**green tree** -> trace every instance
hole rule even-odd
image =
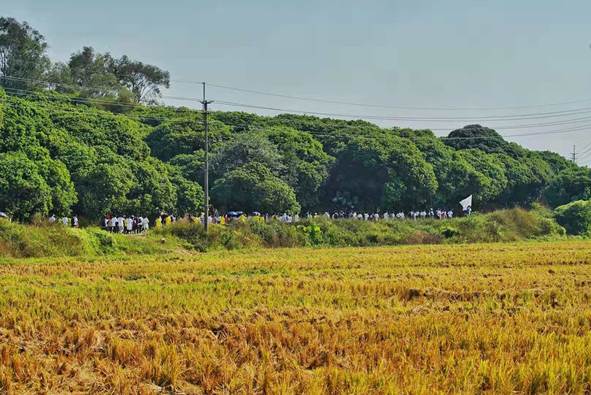
[[[24,153],[34,162],[37,167],[38,173],[42,176],[49,187],[51,192],[51,202],[49,209],[52,213],[60,215],[67,215],[71,213],[71,208],[77,201],[77,195],[67,167],[61,161],[52,159],[47,149],[39,146],[29,146],[24,149]]]
[[[125,213],[129,206],[127,197],[137,183],[133,173],[131,163],[119,156],[112,154],[110,155],[100,155],[100,161],[77,185],[80,200],[79,207],[80,212],[91,218],[96,219],[109,212],[116,214]],[[105,154],[109,152],[105,150]]]
[[[232,128],[233,132],[237,133],[261,128],[265,126],[269,123],[268,118],[260,116],[255,114],[242,112],[232,112],[234,111],[222,112],[212,112],[212,118],[224,123]]]
[[[7,212],[16,219],[21,220],[27,220],[36,214],[47,215],[52,206],[52,200],[51,189],[39,171],[38,166],[23,153],[15,152],[9,153],[0,153],[0,186],[0,210]]]
[[[191,214],[195,215],[204,211],[204,192],[201,186],[197,182],[191,181],[182,176],[177,169],[174,168],[170,170],[171,177],[171,181],[174,185],[177,191],[176,196],[177,198],[175,206],[175,214],[182,216],[186,214]]]
[[[567,159],[561,155],[554,152],[548,151],[535,151],[529,153],[545,161],[549,165],[551,169],[553,174],[557,174],[563,171],[568,170],[574,170],[579,168],[575,163]]]
[[[39,106],[32,102],[21,98],[9,97],[6,105],[3,110],[3,122],[0,128],[0,152],[15,151],[21,150],[27,147],[40,145],[38,139],[39,135],[51,129],[51,121],[46,111]]]
[[[222,177],[216,180],[211,191],[214,205],[226,210],[243,210],[248,212],[259,211],[267,213],[298,213],[301,209],[298,203],[293,189],[262,164],[253,162],[231,170]]]
[[[169,163],[177,168],[180,172],[182,176],[188,180],[195,182],[202,182],[204,178],[205,158],[205,150],[197,150],[191,154],[181,154],[172,158]]]
[[[380,132],[370,136],[361,136],[355,137],[338,153],[336,161],[325,187],[326,201],[327,208],[338,207],[345,209],[367,210],[386,209],[405,209],[415,208],[426,205],[437,188],[437,182],[432,166],[426,162],[423,156],[416,146],[409,140],[390,133]]]
[[[492,129],[479,125],[468,125],[462,128],[453,131],[444,139],[444,143],[456,149],[478,149],[487,153],[502,153],[510,156],[516,158],[523,154],[525,150],[517,144],[505,141],[502,136]]]
[[[145,64],[139,61],[134,61],[125,55],[120,58],[113,60],[110,65],[110,70],[115,76],[120,84],[128,88],[132,93],[136,101],[151,104],[155,103],[161,96],[161,88],[169,88],[170,84],[170,77],[169,72],[163,70],[153,65]]]
[[[557,222],[564,227],[569,234],[581,235],[582,234],[589,234],[591,231],[591,201],[587,200],[579,200],[557,207],[554,211]]]
[[[76,184],[86,176],[95,166],[98,161],[97,150],[84,144],[65,130],[60,128],[52,128],[49,133],[42,135],[40,143],[47,148],[51,157],[60,161],[65,164],[70,174],[72,179]],[[113,152],[103,146],[97,146],[100,152],[106,151],[109,155]]]
[[[246,132],[235,135],[225,144],[220,147],[212,158],[212,170],[216,177],[220,177],[232,170],[251,162],[260,163],[277,175],[282,175],[285,171],[285,167],[281,159],[283,159],[276,146],[270,142],[262,132]]]
[[[44,36],[25,22],[19,22],[15,19],[2,17],[0,20],[0,85],[12,89],[24,89],[28,90],[40,86],[40,81],[48,70],[50,65],[50,61],[46,54],[47,46]]]
[[[196,151],[204,148],[204,129],[201,117],[194,116],[172,120],[164,122],[157,127],[145,138],[151,150],[153,155],[166,162],[178,155],[183,154],[191,154]],[[230,128],[219,121],[212,120],[209,125],[210,147],[214,150],[230,137]]]
[[[74,86],[68,86],[62,82],[56,88],[70,92],[75,92],[84,97],[101,98],[112,98],[117,96],[122,87],[116,77],[111,71],[113,59],[109,53],[104,54],[96,53],[92,47],[83,47],[82,50],[71,55],[67,67],[62,75],[66,75],[67,81],[73,82]]]
[[[548,183],[552,175],[551,169],[549,165],[537,156],[531,156],[526,153],[520,157],[514,158],[506,154],[500,153],[495,155],[502,162],[505,168],[505,173],[508,181],[508,185],[504,192],[499,198],[499,202],[502,206],[529,205],[533,202],[540,199],[544,188]]]
[[[177,200],[177,191],[170,179],[166,165],[155,158],[150,158],[145,161],[131,162],[131,169],[136,181],[126,196],[128,201],[127,210],[128,213],[155,215],[162,211],[167,212],[172,212],[175,208]]]
[[[409,129],[395,130],[400,136],[410,139],[422,153],[426,160],[433,168],[437,180],[438,188],[434,195],[430,199],[431,205],[437,207],[455,207],[460,200],[471,194],[477,194],[481,188],[482,179],[483,175],[478,172],[473,165],[461,155],[461,151],[457,151],[447,146],[429,130],[414,131]]]
[[[591,169],[585,168],[568,168],[556,175],[549,183],[544,192],[544,197],[550,206],[554,207],[568,203],[577,200],[586,200],[591,199]]]
[[[493,207],[507,188],[509,183],[506,173],[505,166],[500,157],[494,155],[490,155],[479,149],[465,149],[457,152],[457,153],[476,170],[478,181],[476,188],[471,192],[474,196],[474,203],[481,208]]]
[[[273,127],[265,131],[266,136],[278,149],[281,155],[285,170],[284,177],[288,184],[294,188],[299,203],[306,209],[311,209],[319,205],[319,190],[328,177],[330,167],[335,160],[323,151],[322,144],[307,132],[301,132],[289,127]]]
[[[147,144],[143,141],[144,137],[148,132],[145,126],[136,121],[122,115],[115,115],[108,112],[95,109],[87,109],[83,111],[65,105],[51,112],[51,117],[55,127],[64,129],[72,136],[87,146],[98,147],[104,146],[115,153],[131,159],[142,160],[149,156],[150,150]]]

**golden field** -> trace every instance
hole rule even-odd
[[[591,241],[562,241],[555,242],[323,249],[277,249],[189,254],[78,258],[8,259],[0,260],[0,388],[7,393],[213,393],[358,394],[379,393],[590,393],[591,381]]]

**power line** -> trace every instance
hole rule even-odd
[[[531,136],[557,134],[562,134],[579,132],[589,130],[591,126],[590,124],[585,124],[573,128],[539,132],[505,135],[499,135],[503,138],[519,138]],[[44,99],[55,100],[59,102],[68,102],[93,104],[102,103],[109,105],[118,105],[120,104],[109,101],[102,101],[95,99],[72,98],[54,97],[40,96]],[[165,121],[177,118],[169,116],[157,117],[133,116],[129,114],[121,114],[129,119],[133,119],[140,122],[158,120]],[[478,136],[474,137],[438,137],[443,140],[467,140],[498,139],[498,137]],[[133,107],[150,108],[142,104],[130,104],[128,105],[120,105],[135,108]],[[37,96],[39,95],[39,92],[31,91],[25,91]],[[16,90],[14,91],[19,91],[20,95],[25,96],[24,90]],[[334,137],[333,135],[327,135],[323,137]],[[67,111],[76,112],[73,108]],[[65,111],[64,109],[60,109],[57,111]],[[577,121],[583,120],[580,117]],[[189,111],[196,111],[198,110],[193,110],[189,109]],[[316,135],[314,136],[321,137],[320,135]],[[84,112],[84,114],[88,114],[88,112]],[[78,112],[77,113],[82,114],[82,112]],[[448,128],[443,130],[450,130]],[[13,90],[12,88],[7,88]]]
[[[363,103],[328,99],[327,99],[268,92],[257,90],[234,87],[218,84],[208,83],[209,86],[238,92],[269,96],[311,102],[309,101],[333,104],[347,105],[371,108],[397,109],[412,110],[453,111],[468,111],[481,110],[483,111],[520,109],[546,107],[559,106],[591,102],[591,99],[586,99],[560,102],[541,104],[514,106],[486,107],[467,107],[447,106],[431,107],[411,106],[389,105]],[[197,84],[201,84],[201,82],[185,80],[171,80],[171,82],[180,83]]]
[[[591,152],[589,152],[585,155],[578,155],[580,156],[578,158],[579,162],[583,160],[587,159],[591,157]]]
[[[149,108],[151,107],[140,103],[134,104],[130,104],[120,103],[102,99],[90,98],[54,97],[48,96],[44,96],[44,98],[59,101],[67,101],[77,103],[97,105],[97,104],[101,104],[109,106],[134,109],[135,108]],[[492,125],[493,128],[498,129],[520,129],[551,126],[557,126],[580,123],[591,120],[591,117],[582,117],[577,118],[541,123],[510,125]],[[5,88],[5,90],[12,94],[26,96],[22,93],[27,93],[31,95],[36,95],[43,94],[43,92],[13,88]],[[430,127],[429,130],[438,131],[449,131],[453,129],[449,127]],[[218,101],[219,104],[226,105],[234,105],[223,101]],[[296,112],[299,110],[275,109],[278,110],[287,112],[291,111]],[[158,117],[141,117],[145,119],[158,119]],[[193,100],[192,98],[185,98],[173,97],[178,99]],[[251,106],[246,104],[242,104],[242,106]],[[332,116],[337,116],[340,114],[332,114]],[[268,109],[271,107],[264,107]],[[256,106],[257,108],[262,106]]]
[[[218,104],[229,106],[259,109],[289,113],[308,114],[332,117],[395,121],[432,122],[454,122],[467,123],[483,121],[518,120],[529,120],[567,117],[572,115],[585,114],[591,114],[591,107],[586,107],[567,110],[532,113],[504,115],[488,116],[477,117],[473,116],[463,117],[424,117],[402,116],[386,116],[371,114],[345,114],[329,112],[309,111],[294,109],[279,108],[227,101],[217,100]],[[53,83],[48,81],[34,80],[18,77],[4,76],[4,78],[54,85],[79,89],[79,86],[57,83]],[[162,95],[163,98],[201,103],[201,99],[193,97],[173,96]],[[446,130],[449,128],[438,128],[441,130]]]
[[[500,137],[505,138],[516,138],[542,135],[561,134],[571,133],[580,131],[591,130],[591,123],[582,125],[573,128],[536,132],[516,134],[504,135],[500,134]],[[142,121],[157,120],[164,121],[176,119],[174,117],[167,116],[157,117],[146,117],[127,114],[117,114],[127,118]],[[465,140],[498,139],[498,136],[474,136],[466,137],[462,136],[458,137],[451,137],[439,136],[438,138],[445,140]],[[71,112],[77,114],[89,114],[88,112],[80,111],[76,109],[51,109],[52,111],[59,112]],[[324,137],[334,137],[334,135],[322,135],[311,133],[313,136]],[[43,99],[53,99],[59,102],[63,102],[62,98],[54,98],[46,97]],[[114,115],[118,115],[104,110],[96,109],[99,111],[104,111],[109,114]],[[244,124],[242,125],[235,125],[238,126],[244,126],[248,127],[249,125]],[[80,99],[75,102],[86,102]],[[192,110],[198,114],[200,110]]]
[[[574,115],[591,113],[591,107],[558,112],[535,113],[516,116],[509,115],[492,117],[467,118],[451,117],[443,117],[439,118],[429,117],[388,116],[337,113],[313,111],[296,109],[288,109],[275,107],[256,105],[218,100],[217,103],[221,105],[238,107],[258,109],[288,113],[292,113],[332,117],[364,119],[378,120],[426,122],[455,122],[466,123],[482,121],[507,120],[520,120],[541,119],[563,117]]]
[[[582,150],[583,151],[591,151],[591,142],[585,146]]]

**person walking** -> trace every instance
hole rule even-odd
[[[133,217],[132,219],[131,217],[127,219],[126,227],[128,235],[129,234],[133,233],[134,223]]]

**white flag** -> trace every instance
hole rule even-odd
[[[471,195],[466,198],[460,201],[459,203],[462,207],[465,212],[469,206],[470,208],[472,205],[472,195]]]

